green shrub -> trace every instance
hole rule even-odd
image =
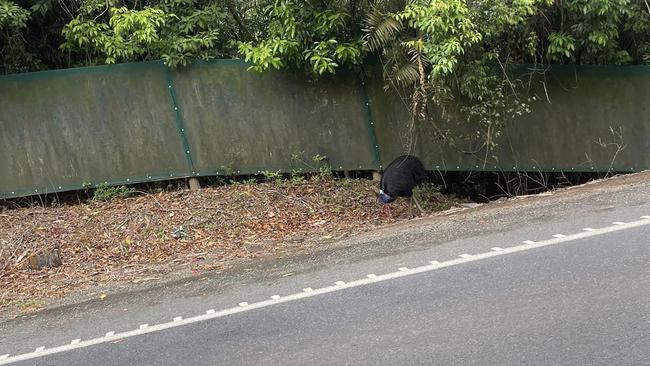
[[[93,194],[92,200],[99,202],[109,201],[115,199],[121,199],[126,198],[130,196],[136,192],[133,188],[128,188],[124,186],[118,186],[112,187],[105,184],[101,184],[96,189]]]

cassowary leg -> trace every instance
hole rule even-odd
[[[412,196],[408,198],[409,217],[409,219],[412,219],[414,217],[413,214],[413,209],[412,211],[413,205],[413,196]]]
[[[420,214],[424,214],[424,211],[418,201],[416,197],[415,196],[411,196],[413,197],[413,201],[415,202],[416,206],[420,212]]]

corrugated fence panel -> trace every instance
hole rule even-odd
[[[86,183],[125,183],[187,175],[189,170],[172,110],[164,64],[155,62],[13,75],[0,78],[0,198],[81,188]]]
[[[303,75],[276,72],[258,73],[247,70],[248,65],[235,60],[223,60],[212,63],[198,63],[191,67],[174,73],[174,86],[187,130],[189,142],[195,167],[201,175],[213,175],[233,171],[245,174],[265,171],[317,170],[319,165],[311,159],[317,154],[327,157],[334,170],[376,169],[372,154],[362,89],[357,76],[349,75],[322,78],[316,82],[306,81]]]
[[[539,75],[532,82],[531,94],[537,99],[532,105],[532,113],[510,124],[502,141],[501,161],[508,165],[517,166],[519,170],[570,171],[607,171],[612,163],[613,170],[620,172],[638,171],[650,167],[650,66],[624,66],[620,67],[604,66],[554,66],[546,73],[545,85]],[[527,80],[525,67],[520,67],[512,73],[524,76],[522,80]],[[617,155],[618,145],[625,145]],[[620,139],[616,134],[621,131]]]
[[[531,171],[583,171],[605,171],[629,172],[650,168],[650,116],[648,99],[650,95],[650,66],[558,66],[548,68],[544,79],[527,66],[519,66],[512,70],[513,79],[519,78],[530,87],[529,96],[535,96],[536,100],[532,102],[532,112],[514,121],[509,122],[498,140],[499,149],[486,155],[484,149],[475,154],[464,153],[477,147],[470,144],[456,141],[457,148],[452,148],[435,137],[433,124],[418,123],[412,135],[406,128],[409,124],[408,105],[399,102],[399,96],[381,90],[382,80],[373,77],[370,82],[370,100],[377,127],[379,145],[382,151],[382,161],[385,165],[396,156],[408,152],[421,156],[429,169],[452,170]],[[461,128],[451,126],[452,135],[458,133]],[[415,137],[415,144],[408,136]]]

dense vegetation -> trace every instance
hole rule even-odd
[[[380,59],[387,85],[401,92],[409,102],[413,121],[453,114],[472,124],[483,142],[479,149],[489,148],[504,120],[528,111],[528,100],[520,95],[517,83],[507,77],[505,71],[508,64],[525,63],[540,65],[555,63],[598,64],[640,64],[650,61],[650,6],[646,0],[286,0],[23,0],[0,0],[0,73],[7,73],[157,59],[163,59],[171,67],[187,65],[191,60],[240,57],[252,62],[254,70],[299,68],[314,76],[334,73],[341,68],[358,67],[371,57]],[[463,100],[462,106],[448,112],[447,107],[459,105],[452,100]],[[427,109],[427,105],[436,105],[435,114]],[[440,129],[441,137],[446,138],[444,130]]]

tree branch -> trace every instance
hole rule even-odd
[[[226,6],[233,17],[239,28],[242,35],[243,36],[247,37],[252,40],[252,35],[243,23],[243,22],[239,13],[233,1],[234,0],[226,0],[225,2]]]

